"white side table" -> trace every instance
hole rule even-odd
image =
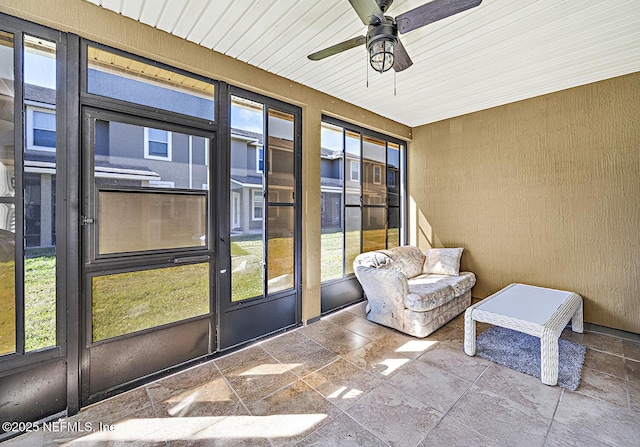
[[[573,332],[583,333],[583,300],[577,293],[515,283],[508,286],[467,309],[465,313],[465,334],[464,349],[466,354],[472,356],[476,354],[476,321],[489,323],[535,336],[541,339],[541,382],[548,385],[556,385],[558,377],[558,340],[567,323],[571,320]]]

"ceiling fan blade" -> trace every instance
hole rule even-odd
[[[478,6],[483,0],[434,0],[400,15],[396,17],[396,21],[399,32],[403,34],[418,28],[464,11]]]
[[[359,36],[343,42],[342,42],[319,51],[308,55],[308,58],[315,61],[320,60],[325,58],[364,44],[367,42],[365,36]]]
[[[413,63],[405,48],[399,39],[394,47],[394,62],[393,69],[397,72],[402,71],[410,67]]]
[[[377,18],[381,22],[383,19],[383,13],[375,0],[349,0],[351,5],[357,13],[364,24],[368,26],[372,23],[373,19]]]

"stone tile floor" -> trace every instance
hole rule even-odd
[[[578,335],[567,330],[562,336],[588,346],[581,384],[576,392],[543,385],[539,380],[463,352],[463,314],[425,339],[416,339],[365,320],[363,302],[315,322],[86,408],[77,415],[62,421],[65,431],[28,433],[3,443],[2,447],[51,445],[88,446],[126,445],[147,446],[532,446],[640,446],[640,343],[590,332]],[[479,324],[478,333],[489,326]],[[109,431],[100,431],[100,426],[113,428]]]

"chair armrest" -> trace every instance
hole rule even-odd
[[[385,307],[391,306],[397,309],[400,314],[404,311],[404,299],[409,293],[409,286],[406,276],[401,272],[389,269],[380,269],[360,266],[356,266],[354,270],[357,277],[372,308],[379,307],[383,302]]]

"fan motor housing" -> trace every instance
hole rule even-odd
[[[385,22],[375,25],[370,25],[367,33],[366,40],[366,45],[368,50],[372,43],[380,39],[392,39],[395,43],[398,39],[398,34],[397,27],[395,21],[392,17],[385,16]]]

